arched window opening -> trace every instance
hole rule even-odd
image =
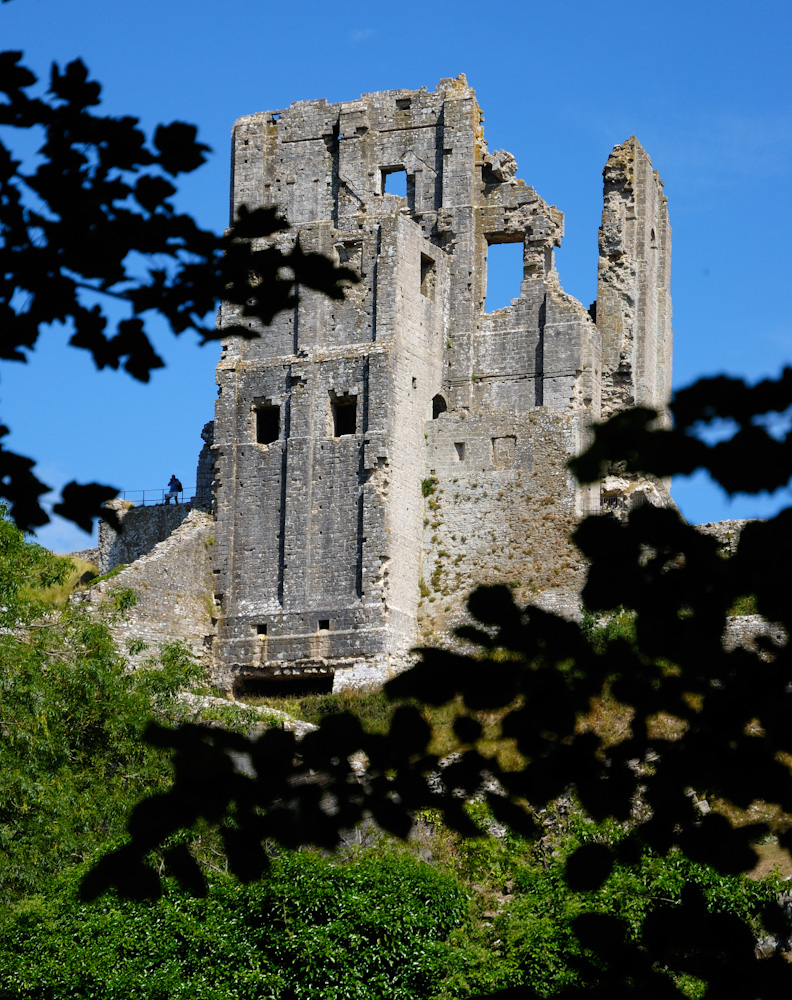
[[[441,394],[438,394],[433,397],[432,404],[432,419],[437,419],[440,414],[447,411],[447,403],[445,399]]]

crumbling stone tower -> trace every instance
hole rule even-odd
[[[299,678],[337,685],[376,681],[403,665],[417,639],[452,620],[473,583],[501,581],[540,597],[576,587],[581,566],[566,537],[577,516],[599,508],[599,490],[580,490],[566,470],[566,458],[580,449],[591,421],[634,400],[663,405],[669,392],[671,331],[668,287],[670,236],[662,184],[637,139],[616,148],[606,167],[606,202],[600,241],[599,327],[585,308],[561,289],[552,256],[563,235],[563,215],[515,176],[517,164],[508,152],[488,153],[474,92],[463,78],[442,81],[436,90],[377,92],[348,103],[298,102],[283,110],[244,117],[234,125],[232,207],[276,205],[284,212],[304,248],[320,251],[359,271],[363,279],[340,304],[306,290],[298,307],[252,341],[227,340],[220,363],[214,442],[217,514],[214,578],[220,617],[214,654],[218,684],[240,691],[263,682]],[[521,292],[509,307],[485,313],[487,247],[504,241],[524,244]],[[401,171],[406,176],[406,197],[387,193],[388,176]],[[220,324],[236,320],[224,306]]]

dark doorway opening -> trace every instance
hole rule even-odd
[[[247,698],[282,697],[300,697],[310,694],[328,694],[332,692],[333,682],[333,672],[322,674],[306,674],[288,675],[272,674],[257,676],[241,676],[236,678],[233,685],[233,698],[243,701]]]
[[[421,254],[421,285],[420,283],[421,294],[429,298],[434,298],[435,280],[435,261],[426,255]]]

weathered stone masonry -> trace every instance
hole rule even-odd
[[[278,205],[294,228],[280,239],[295,239],[356,269],[363,279],[341,304],[304,291],[299,306],[250,341],[227,340],[219,367],[214,441],[216,517],[213,575],[219,619],[213,657],[218,686],[239,690],[258,680],[306,676],[338,685],[380,680],[405,664],[419,634],[430,637],[458,615],[466,593],[478,581],[514,582],[523,597],[577,587],[583,567],[567,536],[577,516],[600,505],[599,491],[577,488],[566,469],[566,458],[582,447],[590,422],[636,401],[664,407],[671,378],[670,232],[662,184],[636,138],[615,149],[606,166],[597,303],[590,312],[561,289],[552,254],[563,234],[563,215],[515,176],[517,164],[507,152],[488,153],[474,93],[462,78],[441,81],[436,90],[378,92],[349,103],[306,102],[240,119],[234,126],[232,208]],[[487,246],[503,241],[524,244],[521,293],[508,308],[485,314]],[[405,173],[406,198],[386,193],[389,173]],[[239,320],[224,306],[220,325]]]

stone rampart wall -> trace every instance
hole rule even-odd
[[[696,526],[699,532],[716,538],[724,554],[731,556],[736,552],[741,533],[746,524],[751,522],[748,520],[726,520],[717,522],[710,522]]]
[[[211,644],[215,626],[212,586],[213,521],[207,513],[197,510],[187,511],[181,524],[165,539],[109,580],[102,581],[75,598],[89,605],[112,599],[113,592],[129,588],[134,592],[137,603],[120,617],[110,630],[130,666],[136,666],[157,650],[164,643],[180,639],[188,645],[196,658],[209,664],[211,660]]]
[[[98,540],[98,566],[102,575],[121,565],[129,565],[151,551],[156,545],[169,537],[188,516],[193,507],[190,503],[161,504],[143,507],[125,507],[122,501],[112,501],[107,505],[112,507],[121,518],[122,530],[119,534],[106,522],[100,520]]]

